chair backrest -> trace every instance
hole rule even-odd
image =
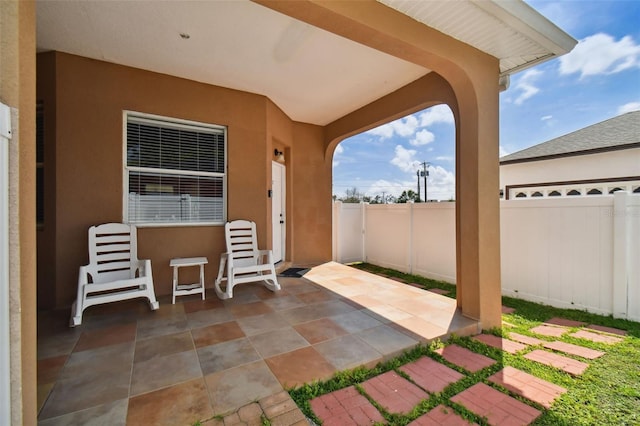
[[[125,279],[135,278],[136,269],[138,265],[137,252],[137,235],[136,226],[118,223],[109,223],[92,227],[89,230],[89,269],[94,283],[105,283]]]
[[[255,222],[243,220],[237,220],[226,223],[225,228],[225,234],[227,253],[234,255],[234,261],[236,266],[242,266],[255,265],[258,258],[256,253],[257,247],[256,227]]]

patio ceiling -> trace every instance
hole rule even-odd
[[[55,50],[267,96],[295,121],[325,125],[427,74],[430,70],[346,39],[246,0],[226,1],[41,1],[37,1],[37,47],[39,52]],[[425,24],[499,58],[501,74],[508,74],[569,51],[576,44],[574,40],[523,2],[424,2],[397,0],[379,0],[385,4]]]

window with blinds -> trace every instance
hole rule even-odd
[[[125,115],[126,128],[125,181],[126,192],[124,213],[125,222],[141,225],[215,224],[224,224],[226,220],[226,127],[128,112]]]

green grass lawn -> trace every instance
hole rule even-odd
[[[412,351],[372,369],[359,369],[341,372],[328,381],[309,384],[290,391],[292,397],[307,416],[317,421],[309,406],[309,401],[317,396],[352,385],[362,391],[358,385],[371,377],[393,369],[424,356],[428,356],[463,373],[466,377],[444,389],[440,394],[433,394],[412,412],[406,415],[393,415],[376,406],[390,425],[405,425],[439,404],[445,404],[464,417],[483,425],[487,424],[484,418],[480,418],[459,405],[450,402],[448,399],[480,381],[504,392],[509,392],[485,380],[505,366],[511,366],[563,387],[569,390],[555,401],[552,407],[548,410],[523,398],[516,398],[544,412],[533,425],[640,425],[640,323],[588,313],[584,311],[561,309],[503,296],[503,305],[517,309],[513,314],[503,315],[504,328],[484,332],[499,335],[506,335],[511,331],[526,335],[534,336],[530,329],[553,317],[559,317],[626,330],[628,334],[623,341],[614,345],[595,343],[565,335],[559,339],[535,335],[540,340],[559,340],[606,352],[604,356],[594,360],[575,359],[588,362],[590,366],[581,376],[575,377],[556,369],[525,359],[523,355],[538,347],[532,347],[513,355],[485,345],[466,337],[453,337],[445,344],[454,343],[495,359],[497,363],[472,375],[440,357],[433,350],[444,343],[435,342],[428,346],[419,346]],[[368,264],[357,264],[357,268],[422,285],[425,289],[440,288],[451,292],[446,296],[455,298],[455,286],[413,275],[406,274]]]

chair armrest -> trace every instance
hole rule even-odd
[[[88,278],[89,274],[90,274],[88,269],[90,265],[84,265],[79,267],[78,285],[84,285],[89,283]]]
[[[147,259],[140,259],[139,261],[138,259],[138,263],[136,266],[136,270],[139,274],[140,277],[151,275],[152,271],[151,266],[151,260]]]

